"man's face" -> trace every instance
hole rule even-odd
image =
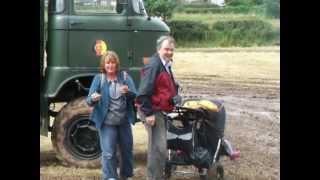
[[[162,43],[161,47],[158,51],[160,57],[167,62],[170,62],[168,61],[172,60],[174,49],[175,48],[174,43],[170,43],[169,40],[164,40]]]

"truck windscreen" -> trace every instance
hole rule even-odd
[[[144,5],[143,1],[141,0],[132,0],[132,4],[134,12],[138,14],[145,15],[147,15]]]
[[[59,13],[63,12],[65,6],[64,1],[66,0],[49,0],[49,13]]]

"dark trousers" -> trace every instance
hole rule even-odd
[[[167,133],[166,122],[165,118],[163,114],[159,112],[155,113],[156,120],[155,125],[151,126],[145,123],[145,127],[147,131],[148,135],[148,147],[147,168],[147,180],[164,180],[164,170],[167,157]],[[143,116],[141,117],[144,122],[145,118]]]

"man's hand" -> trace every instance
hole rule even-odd
[[[152,126],[155,124],[155,115],[151,115],[151,116],[146,117],[146,123]]]

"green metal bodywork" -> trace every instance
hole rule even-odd
[[[48,66],[46,71],[45,88],[45,96],[50,98],[55,97],[62,86],[71,79],[83,76],[92,76],[98,72],[98,67],[100,59],[95,54],[94,47],[96,40],[102,40],[106,42],[108,50],[113,50],[118,54],[121,62],[121,68],[127,69],[132,74],[137,86],[139,79],[139,72],[142,66],[142,57],[146,56],[150,56],[156,51],[156,39],[160,36],[169,33],[169,28],[164,22],[157,18],[152,18],[148,19],[147,16],[136,15],[136,16],[123,14],[89,15],[76,15],[75,14],[55,14],[49,16],[48,35]]]
[[[136,85],[139,85],[140,70],[143,66],[142,57],[149,57],[156,52],[156,39],[162,35],[169,33],[169,28],[164,22],[157,18],[150,18],[142,14],[135,14],[130,8],[133,0],[128,0],[128,5],[124,8],[128,8],[120,14],[76,14],[73,10],[73,1],[64,0],[65,4],[64,11],[60,13],[53,13],[48,15],[48,39],[46,44],[47,56],[47,66],[41,87],[41,98],[47,99],[42,101],[41,105],[45,107],[48,100],[56,97],[67,83],[81,77],[92,77],[97,73],[100,59],[95,53],[94,47],[97,40],[103,40],[107,45],[107,50],[114,50],[119,56],[121,64],[120,67],[129,71],[130,75],[132,75]]]

